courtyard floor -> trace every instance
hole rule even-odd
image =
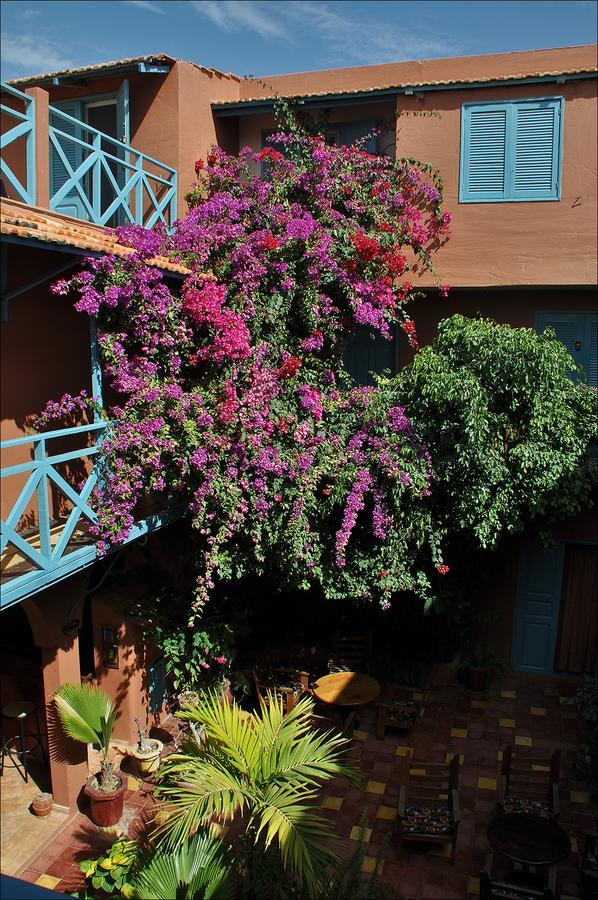
[[[548,756],[559,745],[562,751],[560,790],[561,808],[559,823],[571,836],[572,855],[558,866],[560,897],[577,897],[583,831],[592,828],[594,821],[588,786],[576,779],[575,758],[582,739],[582,725],[573,699],[579,684],[573,681],[509,675],[493,685],[488,700],[473,699],[458,685],[431,685],[418,723],[407,736],[387,729],[384,741],[376,740],[373,707],[359,709],[359,729],[355,732],[351,758],[362,769],[365,791],[341,781],[331,783],[323,797],[323,810],[333,823],[344,857],[351,853],[361,832],[356,828],[365,809],[369,817],[364,871],[371,871],[384,840],[382,880],[389,886],[390,896],[407,900],[478,897],[478,876],[490,847],[485,832],[496,813],[497,778],[502,750],[509,744],[534,750],[539,756]],[[461,763],[459,788],[461,815],[454,866],[449,865],[450,844],[419,850],[412,844],[400,847],[394,833],[402,760],[410,747],[415,761],[445,761],[459,753]],[[99,855],[117,837],[118,830],[98,829],[80,812],[16,873],[17,877],[69,894],[84,886],[78,862]],[[141,833],[156,812],[150,784],[129,774],[124,817],[120,825],[132,837]]]

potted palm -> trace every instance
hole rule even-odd
[[[158,769],[160,761],[160,755],[163,748],[163,743],[158,739],[146,737],[140,723],[139,717],[135,717],[139,739],[137,744],[131,752],[137,761],[141,774],[147,774],[152,773]]]
[[[90,816],[94,824],[105,827],[115,825],[122,817],[124,802],[125,782],[121,775],[114,771],[114,765],[110,757],[109,748],[116,715],[116,710],[109,696],[101,690],[86,684],[74,684],[68,683],[61,686],[54,697],[61,723],[68,736],[85,744],[99,744],[102,753],[101,772],[87,780],[84,791],[90,801],[91,809]]]
[[[483,649],[480,645],[476,645],[473,651],[469,656],[463,657],[458,667],[465,690],[471,693],[488,693],[489,681],[491,671],[499,672],[505,669],[505,664],[490,652]]]

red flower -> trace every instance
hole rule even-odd
[[[200,159],[196,161],[194,166],[196,174],[199,175],[199,172],[203,169],[205,164],[203,160]]]
[[[279,242],[276,237],[270,234],[265,234],[259,241],[258,246],[261,251],[267,251],[276,249],[280,246]]]
[[[351,240],[356,251],[361,258],[366,261],[370,261],[377,257],[380,253],[381,248],[376,240],[368,238],[363,233],[357,233],[351,236]]]
[[[257,154],[257,159],[261,161],[268,159],[274,161],[278,161],[284,159],[284,155],[272,147],[266,147]]]
[[[450,286],[445,284],[440,286],[440,295],[445,298],[448,297]]]
[[[450,570],[448,565],[444,564],[441,564],[436,567],[439,574],[443,575],[447,574]]]
[[[284,360],[278,371],[279,377],[284,378],[294,377],[298,370],[302,366],[302,361],[297,357],[291,356]]]
[[[386,232],[394,232],[395,230],[394,226],[391,224],[387,222],[381,222],[378,226],[381,231]]]
[[[402,275],[406,269],[407,261],[406,257],[402,253],[399,252],[395,253],[388,253],[384,255],[384,260],[386,263],[390,272],[396,276]]]

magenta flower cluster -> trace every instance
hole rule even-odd
[[[168,502],[186,502],[197,539],[197,613],[208,599],[217,581],[252,571],[276,570],[287,583],[304,588],[318,583],[326,596],[362,597],[387,605],[397,592],[408,590],[426,596],[429,572],[442,563],[427,504],[433,474],[428,452],[417,439],[405,410],[379,388],[345,388],[350,380],[343,363],[345,343],[357,326],[366,325],[389,339],[396,324],[412,339],[416,331],[406,309],[414,289],[405,277],[416,258],[431,267],[427,247],[446,234],[450,218],[440,207],[440,185],[427,166],[368,154],[359,147],[331,148],[321,139],[280,133],[271,139],[280,149],[256,154],[247,148],[234,157],[217,148],[197,168],[199,180],[189,195],[190,212],[170,233],[127,227],[118,230],[119,240],[135,249],[131,257],[88,260],[83,272],[54,286],[56,293],[74,292],[77,309],[97,317],[104,376],[119,400],[107,413],[112,421],[103,443],[102,475],[92,499],[97,511],[96,537],[102,551],[122,541],[131,529],[140,498],[150,490]],[[190,272],[180,290],[167,286],[161,271],[147,261],[160,253],[188,266]],[[43,423],[79,401],[65,397],[60,408],[48,405]],[[267,159],[267,178],[255,173]]]

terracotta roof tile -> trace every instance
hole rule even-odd
[[[105,62],[93,65],[89,65],[28,76],[10,80],[8,84],[16,86],[27,85],[49,80],[55,77],[103,73],[104,71],[108,74],[110,69],[131,65],[141,62],[164,63],[173,63],[183,61],[178,58],[162,53],[157,53]],[[238,81],[243,80],[232,73],[224,73],[216,69],[202,66],[191,61],[190,64],[207,73]]]
[[[2,199],[0,206],[0,233],[43,242],[96,252],[109,253],[125,258],[135,252],[130,248],[118,243],[116,236],[110,229],[78,220],[10,199]],[[190,268],[159,255],[147,262],[166,271],[185,275],[190,273]]]
[[[466,84],[483,84],[489,82],[504,82],[523,79],[557,77],[571,75],[595,75],[598,71],[598,67],[588,67],[581,69],[561,69],[554,71],[550,71],[520,74],[497,75],[471,78],[457,78],[448,80],[415,82],[395,82],[383,84],[372,87],[341,90],[331,89],[317,92],[290,94],[284,92],[283,96],[293,99],[307,99],[326,96],[349,96],[353,94],[371,93],[384,90],[411,88],[415,89],[431,86],[437,87]],[[260,95],[253,97],[246,97],[237,101],[221,100],[212,102],[212,106],[233,105],[249,103],[260,101],[268,102],[274,100],[274,95]]]

